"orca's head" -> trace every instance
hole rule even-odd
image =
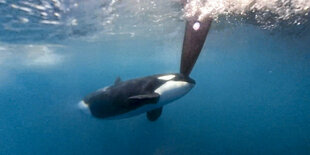
[[[159,80],[163,80],[167,82],[164,83],[155,90],[156,93],[160,94],[160,98],[159,102],[168,103],[177,99],[183,96],[189,92],[195,85],[195,80],[194,80],[187,76],[185,76],[182,74],[164,74],[166,75],[161,75],[157,77]]]

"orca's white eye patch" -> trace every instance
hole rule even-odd
[[[158,79],[162,80],[166,80],[167,81],[172,79],[176,76],[172,74],[169,75],[166,75],[158,77]]]

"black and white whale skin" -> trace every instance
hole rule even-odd
[[[163,106],[169,103],[178,99],[188,93],[195,85],[195,81],[189,77],[181,74],[175,73],[171,74],[161,74],[149,76],[141,78],[134,79],[126,81],[122,81],[118,78],[113,85],[100,89],[93,93],[87,96],[79,103],[79,107],[83,109],[84,111],[89,112],[96,118],[109,119],[119,119],[126,118],[138,115],[147,112],[147,118],[151,121],[156,121],[161,114]]]
[[[147,117],[150,121],[154,121],[158,119],[162,112],[163,106],[187,94],[195,85],[195,81],[189,77],[203,47],[213,19],[210,17],[200,20],[197,15],[193,17],[195,18],[187,19],[186,24],[180,66],[180,73],[162,74],[144,77],[142,78],[134,79],[122,82],[119,78],[115,81],[114,85],[100,89],[84,98],[78,105],[85,111],[90,113],[97,118],[110,119],[116,119],[127,118],[147,112]]]

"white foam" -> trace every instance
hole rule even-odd
[[[20,21],[23,23],[28,23],[29,21],[29,19],[24,17],[19,17]]]
[[[62,24],[58,21],[50,20],[41,20],[40,23],[45,24],[57,25]]]
[[[54,2],[55,7],[60,8],[61,8],[61,2],[58,0],[52,0],[53,4]]]
[[[255,13],[255,19],[261,22],[266,22],[267,18],[273,18],[276,20],[288,20],[292,18],[298,20],[297,16],[301,17],[308,14],[310,10],[310,0],[251,0],[192,0],[185,5],[184,14],[186,18],[196,18],[200,21],[204,20],[206,17],[210,17],[216,20],[220,15],[230,16],[234,15],[245,16],[250,13]],[[272,16],[265,17],[266,13],[270,13],[274,15]]]
[[[0,47],[0,64],[12,67],[16,67],[20,66],[33,68],[42,67],[46,67],[50,68],[51,67],[56,66],[64,61],[65,57],[64,54],[58,52],[55,50],[63,46],[57,45],[48,44],[32,45],[34,44],[26,45],[21,45],[5,44],[3,43]]]
[[[54,52],[55,51],[47,46],[41,45],[29,45],[25,48],[27,51],[27,55],[26,64],[30,66],[49,66],[58,64],[62,62],[63,58],[64,57]]]
[[[60,18],[61,17],[60,13],[55,12],[54,15],[55,17]]]
[[[76,20],[75,18],[71,20],[69,24],[73,26],[77,26],[78,24],[77,18]]]
[[[41,12],[40,15],[43,16],[47,16],[49,15],[45,12]]]
[[[22,3],[33,8],[43,11],[43,10],[47,10],[46,9],[44,6],[31,3],[26,1],[22,1],[21,3]]]
[[[11,4],[11,7],[15,9],[17,9],[30,13],[32,12],[32,9],[25,7],[20,6],[13,4]]]

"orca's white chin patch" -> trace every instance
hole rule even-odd
[[[159,102],[166,103],[173,101],[183,96],[189,92],[194,86],[194,84],[186,82],[187,81],[169,81],[167,82],[154,91],[160,95],[160,99]]]
[[[80,101],[78,104],[78,108],[84,112],[86,114],[91,114],[89,107],[84,101],[85,100]]]

